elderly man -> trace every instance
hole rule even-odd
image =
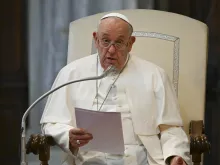
[[[53,136],[56,141],[63,149],[67,153],[65,161],[70,165],[106,165],[162,165],[166,164],[177,165],[183,165],[190,164],[189,148],[189,143],[186,135],[182,128],[182,120],[179,112],[179,108],[173,87],[168,77],[163,69],[151,63],[129,54],[135,41],[135,37],[131,36],[133,28],[129,21],[124,15],[117,13],[110,13],[101,18],[97,31],[93,35],[98,53],[75,61],[69,64],[62,69],[58,75],[53,86],[55,87],[69,81],[102,74],[109,66],[114,66],[116,71],[99,81],[87,81],[70,85],[62,88],[50,96],[47,102],[41,121],[43,133]],[[82,128],[76,128],[74,107],[84,108],[97,111],[112,112],[121,112],[124,141],[125,148],[124,155],[119,155],[97,152],[98,151],[81,152],[80,148],[88,143],[93,137],[91,133]],[[75,155],[74,159],[71,155]]]

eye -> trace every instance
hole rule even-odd
[[[115,43],[120,45],[124,43],[122,40],[118,40],[120,41],[115,41],[117,42]]]
[[[102,39],[102,42],[105,43],[109,43],[111,41],[108,39],[104,39],[106,38]]]

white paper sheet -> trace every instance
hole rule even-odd
[[[83,128],[93,135],[93,139],[86,145],[80,148],[81,151],[97,151],[106,153],[117,154],[124,154],[124,143],[122,125],[121,118],[121,114],[118,112],[100,112],[96,111],[77,108],[75,108],[76,122],[78,128]]]

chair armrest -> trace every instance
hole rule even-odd
[[[190,141],[190,153],[192,156],[192,161],[194,164],[195,165],[200,165],[201,161],[201,155],[206,152],[209,152],[211,147],[210,143],[208,141],[206,136],[204,132],[205,132],[203,122],[204,121],[200,120],[198,121],[192,121],[191,120],[189,129]],[[42,165],[48,165],[48,162],[50,158],[50,146],[52,146],[56,145],[56,144],[52,136],[36,134],[37,135],[32,134],[34,135],[31,135],[26,145],[26,152],[27,154],[32,153],[36,155],[39,155],[39,161],[40,159]]]
[[[205,134],[205,128],[204,130],[203,120],[198,120],[200,121],[192,121],[191,120],[189,129],[190,141],[190,153],[192,156],[192,161],[194,165],[200,165],[201,161],[201,156],[203,153],[208,152],[210,151],[211,145],[208,140]]]
[[[41,165],[48,165],[48,162],[50,158],[50,146],[52,146],[56,145],[56,144],[52,136],[36,134],[32,134],[29,139],[26,145],[26,154],[32,153],[36,155],[39,155],[39,160],[41,161]]]

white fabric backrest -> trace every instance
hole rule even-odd
[[[184,128],[187,134],[188,132],[189,124],[191,120],[204,120],[205,91],[207,48],[207,34],[208,29],[206,25],[198,21],[185,16],[167,12],[153,10],[139,9],[134,9],[130,10],[121,10],[115,11],[123,14],[127,16],[134,28],[134,34],[137,38],[132,50],[131,54],[152,62],[165,69],[170,78],[173,82],[179,102],[181,110],[181,114],[184,121]],[[92,33],[96,30],[98,21],[104,15],[108,13],[106,12],[79,19],[70,24],[68,54],[68,63],[74,60],[87,56],[96,52],[93,39],[92,38]]]

